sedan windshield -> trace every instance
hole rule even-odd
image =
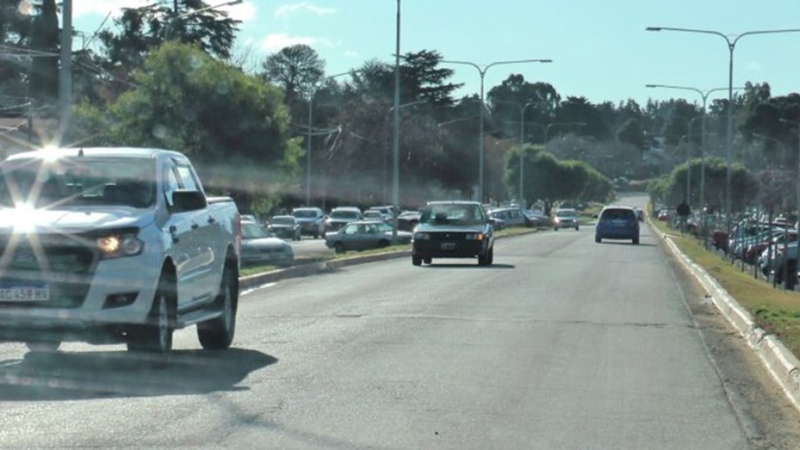
[[[261,226],[256,224],[250,223],[242,223],[242,239],[248,240],[249,239],[267,238],[272,236],[268,231]]]
[[[424,209],[421,217],[420,222],[424,224],[449,225],[476,225],[486,223],[486,217],[481,206],[474,204],[442,204],[440,205],[432,205]]]
[[[292,215],[296,218],[313,218],[317,217],[317,215],[315,211],[311,210],[295,210]]]
[[[338,211],[332,211],[330,215],[331,219],[358,219],[359,215],[356,211],[351,211],[342,210]]]

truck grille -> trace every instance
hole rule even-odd
[[[82,305],[89,288],[92,274],[97,261],[97,255],[82,241],[80,236],[72,236],[60,234],[46,235],[39,234],[31,237],[21,236],[0,240],[0,286],[17,285],[35,285],[49,287],[49,301],[23,302],[4,301],[0,306],[27,307],[76,308]]]

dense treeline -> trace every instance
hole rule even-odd
[[[394,66],[374,59],[344,74],[326,74],[325,63],[312,47],[297,44],[266,56],[251,70],[233,45],[239,23],[200,0],[169,0],[127,10],[94,36],[75,40],[82,43],[73,53],[73,120],[62,140],[65,144],[98,145],[142,145],[174,148],[194,157],[213,189],[237,196],[244,208],[259,212],[309,201],[320,206],[388,204],[392,198]],[[606,201],[614,196],[613,178],[655,179],[650,194],[669,205],[685,199],[687,167],[696,181],[704,165],[707,202],[716,207],[724,196],[727,99],[711,99],[704,122],[699,99],[652,101],[640,106],[634,99],[594,104],[583,96],[563,95],[550,83],[528,80],[514,72],[487,92],[484,106],[477,95],[454,96],[461,86],[453,81],[453,69],[435,49],[403,54],[401,69],[401,129],[399,155],[402,204],[413,207],[431,198],[475,198],[478,176],[479,118],[483,107],[485,118],[484,201]],[[748,84],[734,96],[735,125],[733,183],[737,210],[755,204],[787,209],[795,203],[788,185],[798,162],[799,94],[772,98],[768,83]],[[0,111],[7,115],[54,116],[57,91],[58,20],[56,0],[31,1],[32,10],[23,11],[18,0],[0,0]],[[691,199],[699,203],[699,185],[691,184]]]

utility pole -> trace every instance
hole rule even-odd
[[[72,0],[63,0],[62,11],[62,21],[61,44],[60,60],[59,83],[59,110],[58,114],[60,135],[62,142],[70,121],[72,90],[72,63],[71,59],[72,47]]]

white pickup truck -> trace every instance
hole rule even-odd
[[[163,353],[171,352],[173,330],[196,324],[200,344],[207,349],[225,349],[231,345],[236,324],[241,226],[236,204],[228,197],[208,198],[187,156],[169,150],[130,148],[70,148],[26,152],[10,156],[0,166],[0,341],[24,341],[31,351],[56,351],[62,341],[77,341],[95,344],[126,343],[129,350]]]

